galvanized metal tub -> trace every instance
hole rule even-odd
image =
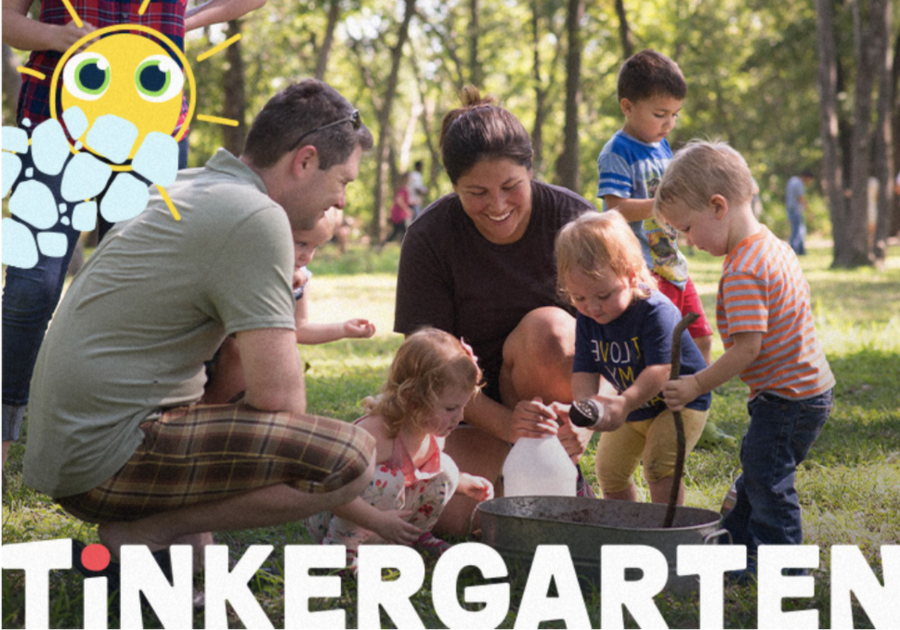
[[[666,505],[623,501],[592,499],[573,497],[532,496],[528,497],[504,497],[481,503],[477,509],[481,518],[482,541],[497,550],[510,565],[529,567],[537,545],[567,545],[576,571],[582,582],[600,588],[600,548],[606,544],[627,544],[652,546],[664,554],[669,564],[669,578],[666,591],[685,594],[696,589],[696,577],[676,575],[676,557],[678,545],[716,544],[727,532],[720,528],[721,516],[716,511],[689,507],[677,507],[672,528],[662,528]]]

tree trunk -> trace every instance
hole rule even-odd
[[[891,108],[892,114],[892,136],[894,140],[892,150],[895,171],[890,175],[895,178],[897,174],[896,168],[900,168],[900,33],[898,33],[893,46],[893,64],[890,83],[893,97]],[[895,193],[893,204],[890,211],[891,216],[888,233],[892,235],[900,233],[900,195]]]
[[[426,95],[426,88],[427,84],[423,76],[420,68],[417,62],[418,56],[414,54],[411,61],[412,70],[417,82],[418,90],[421,100],[421,106],[419,112],[419,119],[421,123],[426,144],[430,157],[429,182],[436,182],[441,170],[441,155],[436,140],[436,134],[432,132],[433,109],[433,105],[430,104]]]
[[[871,169],[871,156],[870,149],[872,134],[870,118],[872,113],[872,95],[875,71],[872,66],[872,39],[874,35],[871,21],[863,13],[862,0],[854,0],[852,4],[854,27],[856,78],[854,89],[854,104],[850,207],[845,220],[834,234],[835,239],[843,242],[840,253],[834,260],[834,267],[852,268],[870,264],[868,245],[866,212],[868,193],[868,180]],[[874,5],[879,0],[872,0],[869,4]]]
[[[17,112],[18,95],[21,85],[21,77],[17,69],[18,61],[11,48],[7,44],[2,44],[2,88],[5,102],[10,112],[14,125]]]
[[[564,147],[557,164],[557,183],[576,192],[580,192],[579,160],[578,116],[581,97],[580,79],[582,47],[580,28],[584,9],[584,0],[568,0],[566,27],[568,47],[566,59],[566,92],[564,138]]]
[[[633,55],[633,44],[632,37],[623,0],[615,0],[615,7],[619,22],[619,33],[624,56],[625,60],[629,58]]]
[[[326,30],[321,44],[318,51],[315,77],[320,80],[324,80],[327,68],[328,61],[333,44],[335,31],[341,14],[341,0],[331,0],[328,11]]]
[[[469,44],[469,51],[470,83],[480,89],[482,88],[483,78],[483,69],[479,60],[479,36],[480,32],[479,19],[479,0],[470,0],[470,19],[468,28]]]
[[[890,44],[892,25],[892,3],[888,0],[873,0],[871,9],[873,13],[873,24],[881,24],[879,29],[876,25],[878,44],[874,60],[878,77],[879,90],[877,104],[877,122],[875,132],[874,174],[879,181],[879,189],[877,205],[878,210],[872,249],[873,258],[877,266],[882,266],[887,255],[887,241],[889,234],[891,209],[894,203],[893,185],[894,179],[894,169],[891,108],[894,101],[894,89],[892,73],[893,56]]]
[[[839,236],[838,226],[843,225],[846,211],[845,199],[843,193],[843,175],[841,149],[839,141],[839,130],[837,88],[837,55],[834,37],[833,14],[833,0],[816,0],[816,7],[818,38],[818,84],[820,107],[820,132],[823,150],[821,185],[828,204],[834,237],[834,246],[833,259],[838,259],[843,244]]]
[[[533,169],[536,174],[541,171],[543,160],[543,124],[547,114],[546,109],[546,95],[541,74],[539,19],[540,15],[538,0],[532,0],[531,4],[532,12],[532,36],[533,58],[533,75],[535,98],[535,119],[531,136],[534,155],[533,162]]]
[[[244,70],[241,52],[241,41],[237,40],[226,49],[227,67],[223,76],[224,106],[223,117],[238,121],[238,126],[223,126],[223,146],[234,155],[239,155],[243,151],[247,130],[245,122],[246,98],[245,93]],[[239,20],[230,20],[225,37],[229,38],[241,33],[241,24]]]
[[[391,69],[377,115],[379,131],[376,149],[376,180],[375,184],[373,222],[370,228],[373,246],[377,246],[380,242],[385,218],[385,199],[390,197],[386,194],[389,184],[389,162],[393,130],[392,126],[391,115],[398,84],[400,67],[403,55],[403,48],[408,38],[409,26],[415,11],[415,0],[404,0],[405,9],[403,19],[398,29],[395,45],[391,49]]]

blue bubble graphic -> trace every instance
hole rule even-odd
[[[66,110],[62,115],[63,121],[71,138],[78,140],[84,133],[87,129],[89,124],[85,115],[79,107],[73,106]]]
[[[90,231],[94,230],[96,226],[97,208],[97,204],[94,200],[78,204],[74,207],[72,217],[72,224],[73,228],[79,231]]]
[[[65,254],[68,244],[68,240],[65,234],[57,232],[42,232],[37,234],[37,242],[40,252],[49,257],[60,257]]]
[[[70,146],[60,123],[54,119],[48,119],[36,127],[32,135],[32,154],[35,167],[43,173],[50,175],[56,175],[61,172],[66,161],[70,154]]]
[[[62,179],[61,192],[63,199],[73,202],[77,202],[93,198],[104,190],[112,174],[112,168],[94,156],[87,153],[79,153],[74,156],[67,166]]]
[[[2,126],[2,150],[18,153],[27,153],[28,149],[28,136],[26,130],[15,127]]]
[[[38,249],[31,232],[26,226],[10,218],[3,218],[2,223],[2,263],[11,266],[27,269],[33,268],[38,263]]]
[[[97,153],[118,164],[122,164],[127,160],[138,134],[138,129],[134,124],[127,120],[112,114],[108,114],[97,118],[87,134],[86,143]]]
[[[137,215],[145,209],[149,200],[149,192],[147,184],[128,173],[119,173],[113,181],[100,203],[100,211],[103,218],[110,222],[115,222],[130,219]]]
[[[17,186],[9,201],[10,212],[15,216],[39,229],[47,229],[56,224],[58,219],[57,204],[51,191],[45,184],[32,180],[22,182]]]
[[[132,162],[132,169],[157,185],[168,186],[175,181],[178,168],[178,143],[172,136],[157,132],[150,132],[145,137]]]
[[[0,198],[5,198],[9,193],[14,183],[17,181],[22,169],[22,161],[17,155],[10,153],[2,152],[2,194]]]

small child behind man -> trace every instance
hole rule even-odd
[[[298,344],[313,345],[326,343],[346,338],[371,338],[375,333],[375,326],[366,319],[358,318],[333,322],[310,322],[308,316],[309,282],[313,275],[307,266],[311,261],[318,247],[332,238],[338,217],[335,209],[329,209],[311,230],[294,230],[292,234],[294,241],[294,269],[292,285],[295,302],[295,318],[296,340]],[[244,376],[236,339],[230,335],[223,342],[212,361],[207,365],[208,377],[203,400],[207,404],[222,404],[230,402],[242,395],[245,388]]]
[[[644,261],[657,278],[659,290],[677,306],[683,315],[694,312],[701,316],[687,329],[708,365],[711,360],[712,330],[706,317],[698,294],[688,274],[687,261],[677,246],[677,234],[653,218],[653,199],[656,188],[672,155],[666,136],[672,131],[687,91],[686,82],[678,66],[670,58],[647,48],[625,61],[620,69],[617,82],[617,95],[625,120],[624,126],[605,145],[598,158],[599,182],[597,196],[603,199],[604,210],[617,210],[625,217],[641,244]]]
[[[673,156],[656,193],[655,209],[666,222],[691,237],[695,246],[725,259],[717,299],[717,325],[726,351],[716,362],[699,372],[666,382],[663,391],[667,405],[674,411],[738,375],[749,387],[750,424],[741,446],[742,473],[736,481],[737,498],[733,509],[725,516],[722,526],[731,533],[734,543],[748,546],[748,573],[754,574],[757,546],[802,543],[801,511],[794,483],[795,474],[831,413],[835,380],[815,333],[808,286],[794,251],[758,222],[751,209],[752,177],[743,156],[725,143],[693,142]]]

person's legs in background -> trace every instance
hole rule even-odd
[[[68,239],[68,248],[62,257],[50,257],[40,254],[38,262],[31,270],[8,266],[3,289],[2,322],[2,367],[2,462],[4,470],[11,442],[18,440],[21,424],[29,397],[30,382],[39,349],[62,292],[67,271],[80,235],[78,231],[59,223],[54,231],[64,232]],[[35,179],[49,187],[55,197],[60,198],[62,175],[47,176],[36,170]],[[188,147],[187,137],[179,142],[179,169],[186,167]],[[112,225],[98,216],[98,222],[101,238]],[[27,153],[22,169],[32,166]]]
[[[37,355],[49,323],[59,301],[69,264],[80,233],[59,222],[52,231],[64,233],[68,241],[65,255],[58,257],[47,256],[39,252],[38,264],[29,269],[7,266],[2,303],[2,461],[4,469],[11,442],[18,440],[20,427],[29,398],[30,383]],[[62,175],[48,176],[35,169],[34,180],[46,185],[59,199]],[[33,167],[29,154],[23,154],[23,171]]]

